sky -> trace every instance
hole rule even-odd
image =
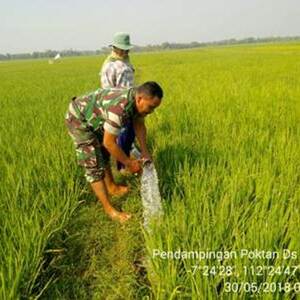
[[[94,0],[6,0],[0,0],[0,53],[22,53],[35,51],[72,49],[77,50],[95,50],[110,45],[114,33],[120,31],[130,33],[132,43],[138,45],[159,44],[163,42],[204,42],[235,38],[281,36],[300,36],[300,0],[153,0],[149,1],[141,0],[114,1]]]

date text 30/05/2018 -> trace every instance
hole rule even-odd
[[[253,294],[274,293],[278,292],[281,293],[294,293],[299,294],[300,292],[300,282],[290,283],[292,282],[243,282],[245,281],[239,282],[235,282],[227,281],[224,285],[224,292],[227,293],[249,293]]]

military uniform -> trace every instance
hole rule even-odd
[[[123,89],[114,89],[99,89],[92,93],[79,97],[73,98],[65,117],[65,122],[71,137],[74,142],[78,163],[85,168],[85,176],[88,182],[100,181],[104,176],[104,171],[106,166],[109,162],[110,154],[102,145],[103,141],[104,130],[114,135],[119,135],[121,128],[134,119],[139,117],[135,107],[135,88]]]

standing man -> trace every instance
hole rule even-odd
[[[126,221],[131,217],[129,213],[117,211],[110,203],[109,194],[112,195],[122,196],[128,192],[128,186],[117,185],[114,181],[111,171],[110,162],[110,154],[127,167],[131,173],[136,173],[141,170],[140,161],[130,158],[119,146],[116,141],[122,127],[131,122],[141,149],[142,158],[150,160],[151,156],[146,145],[146,128],[144,122],[144,118],[160,105],[163,94],[161,87],[155,82],[149,81],[135,88],[119,89],[99,89],[92,93],[81,97],[74,97],[66,114],[65,124],[74,143],[79,166],[83,166],[85,170],[85,176],[91,187],[98,199],[102,204],[105,211],[111,218],[122,223]]]
[[[119,32],[114,35],[112,46],[112,50],[111,54],[107,57],[103,64],[100,74],[100,82],[102,88],[128,88],[134,86],[134,69],[131,63],[130,64],[129,53],[130,49],[133,47],[130,42],[130,37],[128,33]],[[117,143],[125,153],[128,156],[130,153],[135,137],[133,126],[133,124],[129,122],[122,130],[118,138]],[[117,160],[117,169],[122,172],[125,168],[124,164]]]

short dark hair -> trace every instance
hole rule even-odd
[[[157,97],[160,99],[162,99],[163,95],[163,91],[159,84],[153,81],[148,81],[144,83],[137,87],[137,92],[139,93],[143,93],[151,97]]]

